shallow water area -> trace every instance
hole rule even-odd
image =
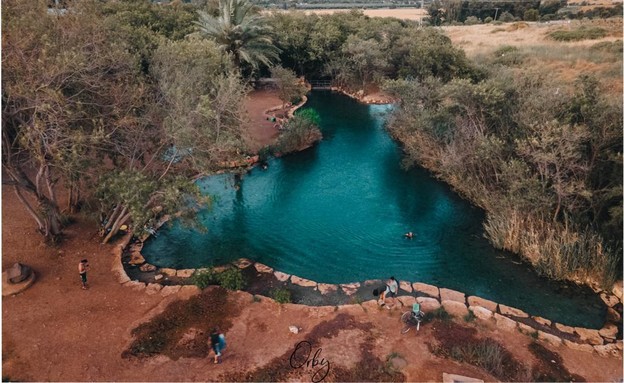
[[[395,276],[399,280],[428,283],[496,301],[568,325],[599,329],[604,322],[606,307],[591,289],[541,278],[516,256],[494,249],[483,236],[484,213],[460,198],[445,184],[438,181],[425,170],[418,168],[406,171],[401,168],[401,150],[382,127],[392,106],[384,105],[362,105],[344,96],[328,92],[313,92],[306,107],[313,108],[320,114],[323,142],[305,151],[269,161],[268,169],[256,168],[239,179],[228,173],[198,180],[201,191],[214,197],[212,209],[200,211],[198,219],[207,227],[206,231],[184,228],[175,222],[162,228],[157,236],[146,243],[143,253],[148,262],[161,267],[192,268],[221,264],[243,257],[261,262],[283,272],[324,283],[344,283]],[[414,239],[406,239],[403,234],[409,231],[414,233]]]

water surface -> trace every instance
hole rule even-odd
[[[215,197],[212,209],[200,212],[199,218],[208,228],[206,232],[185,228],[176,223],[161,230],[156,238],[145,243],[144,254],[148,262],[162,267],[191,268],[221,264],[244,256],[266,264],[278,270],[320,282],[341,283],[394,276],[400,280],[417,281],[458,290],[522,309],[531,314],[545,317],[569,325],[598,328],[602,326],[606,312],[604,304],[591,290],[542,278],[515,256],[494,249],[483,236],[483,212],[460,198],[445,184],[438,181],[423,169],[402,170],[400,149],[383,128],[390,106],[363,106],[346,97],[327,92],[313,92],[307,106],[320,113],[324,140],[318,145],[305,151],[269,161],[268,170],[256,168],[239,180],[232,175],[212,176],[199,181],[202,191]],[[416,235],[411,241],[402,236],[408,230]]]

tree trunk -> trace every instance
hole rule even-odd
[[[102,243],[102,244],[106,244],[119,230],[119,229],[130,217],[130,213],[128,213],[124,215],[120,213],[119,219],[117,219],[111,230],[104,239]],[[126,210],[124,207],[124,211]]]

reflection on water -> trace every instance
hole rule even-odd
[[[602,325],[607,310],[600,299],[587,288],[579,288],[541,278],[514,256],[493,249],[483,237],[483,212],[460,199],[444,184],[437,181],[422,169],[403,170],[400,166],[401,154],[398,146],[382,128],[389,106],[365,106],[339,95],[323,92],[314,92],[307,106],[319,111],[324,138],[320,145],[302,152],[269,161],[269,169],[256,168],[244,176],[237,189],[233,175],[212,176],[198,181],[202,191],[216,197],[211,211],[201,211],[198,218],[209,228],[206,234],[174,224],[145,245],[144,254],[149,262],[162,267],[189,268],[219,264],[242,257],[253,259],[285,272],[321,282],[340,283],[395,276],[400,280],[417,281],[457,290],[523,309],[529,313],[571,325],[597,328]],[[410,241],[402,236],[411,230],[416,237]]]

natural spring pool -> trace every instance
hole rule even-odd
[[[221,264],[243,257],[263,263],[283,272],[325,283],[344,283],[374,279],[385,279],[392,275],[401,280],[426,283],[457,290],[508,305],[568,325],[600,329],[606,316],[606,307],[597,295],[588,288],[541,278],[515,255],[494,249],[483,236],[484,213],[459,197],[446,185],[419,168],[406,171],[401,168],[401,150],[383,128],[389,105],[363,105],[345,96],[325,91],[313,91],[306,107],[315,109],[321,117],[322,141],[313,148],[277,159],[270,160],[268,169],[255,168],[238,180],[231,174],[211,176],[198,181],[201,190],[214,196],[213,209],[201,211],[197,217],[207,228],[206,232],[183,227],[177,222],[162,227],[157,236],[146,242],[143,253],[148,262],[161,267],[194,268]],[[410,240],[402,235],[410,230],[416,236]]]

